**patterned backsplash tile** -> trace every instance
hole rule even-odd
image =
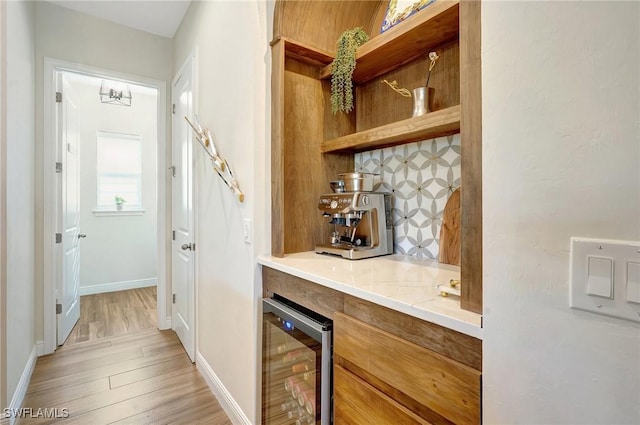
[[[355,154],[355,171],[378,174],[379,181],[373,190],[393,193],[394,245],[394,252],[411,255],[421,258],[438,258],[439,248],[439,237],[443,211],[450,195],[460,184],[460,134]]]

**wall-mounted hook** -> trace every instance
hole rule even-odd
[[[238,200],[242,203],[244,200],[244,195],[240,189],[237,181],[227,161],[221,157],[219,155],[210,132],[208,129],[204,130],[201,125],[199,119],[195,116],[195,123],[192,123],[187,116],[184,117],[195,133],[195,138],[205,151],[211,161],[212,161],[214,170],[228,187],[238,196]]]

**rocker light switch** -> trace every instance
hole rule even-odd
[[[613,283],[613,259],[590,256],[588,258],[588,275],[587,292],[589,295],[613,299],[612,287]]]
[[[640,263],[636,262],[627,262],[627,283],[627,290],[626,297],[627,301],[636,303],[640,303]]]
[[[581,238],[571,238],[570,259],[570,279],[569,304],[571,308],[631,321],[640,322],[640,242]]]

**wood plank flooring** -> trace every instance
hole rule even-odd
[[[38,424],[76,424],[89,425],[112,424],[201,424],[230,425],[230,421],[196,368],[189,360],[175,333],[171,331],[162,331],[152,328],[121,336],[76,343],[61,347],[53,354],[39,358],[29,385],[23,406],[36,412],[39,408],[58,409],[58,414],[68,410],[68,418],[22,418],[17,421],[19,425]]]
[[[67,339],[65,345],[75,344],[79,342],[92,341],[102,338],[116,336],[151,328],[157,328],[156,286],[128,290],[82,296],[80,300],[80,318]]]

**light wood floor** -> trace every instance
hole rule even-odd
[[[80,300],[80,318],[66,341],[65,345],[75,344],[79,342],[91,341],[107,337],[123,335],[144,329],[157,328],[156,286],[143,288],[83,296]]]
[[[196,368],[190,361],[174,332],[149,329],[123,336],[99,339],[60,347],[54,354],[38,358],[23,406],[36,412],[38,408],[58,409],[59,413],[68,408],[69,418],[25,418],[17,420],[19,425],[52,423],[68,425],[73,424],[89,425],[112,424],[206,424],[226,425],[231,423]]]

